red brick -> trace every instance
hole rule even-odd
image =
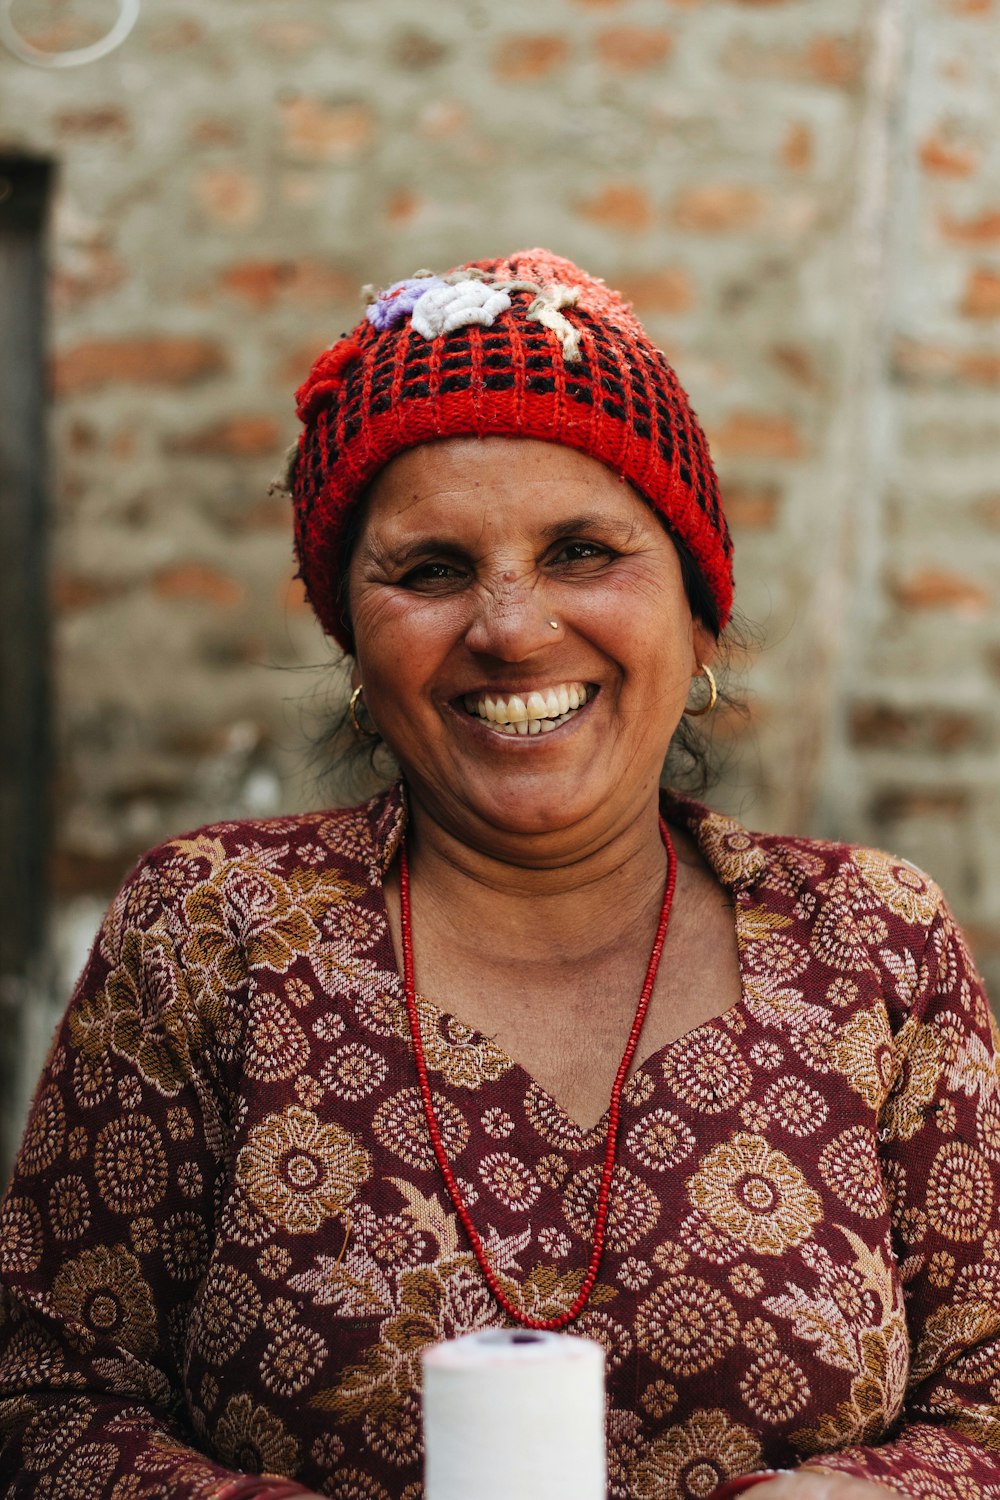
[[[86,453],[96,451],[99,447],[99,439],[97,431],[91,423],[76,419],[70,427],[67,436],[67,442],[69,450],[75,453]]]
[[[90,608],[121,596],[126,587],[121,582],[96,579],[92,577],[57,570],[53,578],[51,590],[51,600],[54,610],[60,614],[69,613]]]
[[[277,493],[272,495],[266,494],[227,518],[227,523],[235,532],[252,532],[278,530],[286,532],[289,526],[291,513],[288,498]]]
[[[254,306],[263,307],[271,305],[280,297],[299,303],[324,305],[356,298],[358,289],[353,278],[332,265],[316,261],[252,260],[233,263],[221,274],[221,285],[225,291],[243,298]]]
[[[815,389],[822,387],[823,382],[809,351],[798,345],[775,345],[770,352],[773,363],[799,386]]]
[[[802,60],[806,72],[819,82],[839,87],[848,87],[857,82],[861,72],[861,56],[859,47],[853,42],[837,37],[820,37],[811,42],[805,49]]]
[[[375,131],[375,115],[367,105],[360,103],[326,103],[320,100],[301,97],[282,102],[281,113],[285,144],[289,151],[302,158],[325,161],[341,161],[355,159],[373,140]]]
[[[226,362],[217,343],[202,338],[168,335],[86,341],[56,355],[52,369],[54,389],[61,395],[123,383],[145,386],[183,386],[195,383],[223,370]]]
[[[988,208],[970,218],[964,219],[955,219],[946,213],[941,216],[940,227],[944,237],[957,244],[974,248],[1000,246],[1000,208]]]
[[[929,567],[910,574],[890,580],[890,591],[897,603],[907,608],[917,610],[953,610],[962,614],[979,615],[986,613],[995,603],[993,595],[977,581],[943,568]]]
[[[196,122],[191,128],[190,139],[197,147],[231,146],[239,145],[243,139],[243,133],[239,126],[231,120],[213,117],[207,117]]]
[[[347,301],[353,310],[358,301],[359,291],[356,273],[348,274],[333,264],[312,259],[307,259],[296,263],[288,289],[288,296],[293,302],[305,305],[329,306],[332,302]]]
[[[852,708],[850,716],[850,736],[853,743],[861,748],[930,751],[941,753],[961,751],[983,740],[985,727],[981,718],[964,712],[935,709],[923,705],[918,708],[901,708],[881,703],[860,703]]]
[[[222,607],[231,607],[240,603],[245,595],[243,585],[237,580],[215,568],[204,564],[190,563],[163,569],[153,578],[153,587],[156,594],[165,600],[205,602]]]
[[[963,178],[973,175],[978,164],[976,153],[948,139],[947,135],[940,133],[926,137],[919,148],[919,159],[924,170],[930,175]]]
[[[721,233],[749,227],[760,220],[765,204],[765,197],[758,189],[739,183],[708,183],[689,188],[679,193],[673,204],[672,219],[677,227],[685,230],[706,233]]]
[[[983,498],[974,506],[974,513],[978,521],[988,529],[1000,530],[1000,492]]]
[[[781,459],[795,459],[802,456],[804,447],[799,431],[791,418],[759,411],[738,410],[731,413],[720,423],[712,425],[709,432],[711,444],[726,458],[743,457]]]
[[[148,36],[149,45],[153,51],[170,52],[181,51],[202,45],[205,38],[204,28],[191,18],[178,18],[177,20],[164,22],[152,29]]]
[[[66,109],[57,113],[53,124],[58,135],[76,138],[83,136],[115,136],[126,138],[131,137],[131,121],[125,111],[113,105],[100,105],[87,108]]]
[[[437,66],[448,56],[449,47],[431,35],[410,26],[398,32],[392,39],[388,54],[393,65],[405,72],[421,72]]]
[[[221,286],[225,291],[241,297],[254,306],[263,307],[271,305],[286,288],[293,273],[292,263],[286,261],[265,260],[238,262],[227,267],[220,277]]]
[[[418,194],[409,189],[403,188],[391,194],[385,205],[385,216],[388,223],[395,227],[400,227],[409,223],[418,216],[425,205],[425,200]]]
[[[493,69],[497,77],[507,82],[520,82],[533,81],[547,76],[566,61],[569,55],[569,45],[564,35],[557,33],[526,33],[509,36],[501,43],[494,56]]]
[[[648,313],[661,313],[676,314],[688,312],[695,303],[695,288],[689,273],[681,267],[665,267],[657,270],[630,273],[616,278],[619,289],[624,297],[635,304],[640,317]]]
[[[284,431],[273,417],[262,415],[240,415],[221,420],[170,444],[174,451],[211,456],[247,458],[276,454]]]
[[[325,30],[321,25],[293,19],[280,19],[274,18],[259,23],[255,29],[256,36],[268,47],[274,47],[286,53],[295,53],[323,46],[327,39]]]
[[[894,363],[896,370],[904,380],[916,384],[945,384],[992,387],[1000,385],[1000,352],[957,349],[953,347],[920,343],[914,340],[901,339],[896,342]]]
[[[969,317],[977,319],[990,319],[1000,317],[1000,270],[983,267],[972,269],[969,275],[961,305],[961,312]]]
[[[969,807],[969,795],[965,790],[936,787],[932,788],[906,788],[886,788],[873,797],[870,804],[871,817],[877,822],[896,822],[904,820],[943,816],[950,819],[961,816]]]
[[[781,145],[780,155],[783,165],[792,171],[799,172],[808,170],[812,165],[814,153],[814,145],[812,132],[809,126],[803,122],[796,122],[789,125]]]
[[[728,521],[733,528],[740,531],[772,529],[776,521],[780,496],[779,486],[771,484],[752,485],[728,480],[723,487],[723,504]]]
[[[584,217],[610,228],[630,232],[639,232],[649,229],[653,221],[653,209],[648,193],[642,187],[621,183],[613,183],[608,185],[592,197],[581,202],[578,207]]]
[[[862,63],[861,48],[853,39],[822,35],[814,38],[803,47],[792,48],[755,41],[745,35],[734,41],[725,49],[723,61],[727,70],[740,76],[802,80],[839,88],[852,88],[860,79]]]
[[[671,53],[674,43],[672,34],[664,29],[622,25],[602,31],[597,35],[595,44],[599,61],[609,69],[619,72],[634,72],[662,65]]]
[[[50,280],[50,290],[54,305],[61,311],[70,309],[92,297],[102,295],[112,290],[124,281],[126,274],[124,264],[106,247],[97,245],[74,251],[67,255],[63,264],[56,269]]]
[[[262,207],[262,194],[259,182],[247,173],[229,168],[204,170],[195,181],[195,191],[198,202],[207,217],[217,223],[231,227],[245,227],[257,221]]]

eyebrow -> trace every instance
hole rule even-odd
[[[635,534],[636,522],[628,519],[612,519],[601,513],[582,512],[551,523],[540,530],[539,538],[547,543],[572,535],[600,536],[614,542],[625,543]],[[467,557],[469,548],[455,539],[430,535],[421,537],[397,549],[372,536],[366,543],[365,550],[372,561],[379,565],[401,567],[428,554]]]
[[[465,549],[453,539],[449,540],[432,536],[424,536],[407,545],[397,549],[387,545],[373,537],[366,542],[364,549],[371,560],[380,565],[402,566],[419,557],[430,554],[454,556],[464,555]]]
[[[603,536],[625,540],[634,534],[636,522],[629,519],[613,519],[599,513],[581,512],[576,515],[567,517],[542,528],[541,535],[545,540],[554,540],[572,533],[598,533]]]

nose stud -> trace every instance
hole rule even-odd
[[[550,619],[548,622],[549,627],[554,630],[558,631],[559,627],[558,621],[554,619]]]

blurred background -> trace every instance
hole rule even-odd
[[[4,1168],[51,1032],[111,892],[144,847],[210,819],[296,810],[330,797],[315,741],[337,668],[294,583],[289,518],[266,488],[296,430],[291,394],[315,355],[360,316],[359,286],[537,243],[569,255],[625,292],[678,369],[710,436],[736,541],[738,600],[760,643],[740,669],[750,715],[716,722],[725,773],[710,799],[755,826],[878,844],[926,866],[946,889],[996,996],[1000,993],[1000,0],[429,0],[142,0],[134,29],[114,51],[78,67],[36,67],[0,46],[0,1101]],[[51,53],[94,46],[116,23],[122,0],[3,0],[4,35]]]

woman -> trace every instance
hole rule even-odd
[[[428,1342],[511,1320],[590,1334],[607,1348],[611,1492],[647,1500],[763,1485],[763,1494],[860,1500],[884,1486],[914,1497],[1000,1497],[1000,1231],[1000,1084],[988,1006],[962,941],[936,889],[911,866],[871,851],[752,833],[657,786],[681,716],[715,702],[710,660],[731,606],[731,550],[705,441],[672,370],[616,295],[568,262],[537,250],[437,277],[424,272],[373,297],[363,324],[320,358],[298,396],[304,430],[291,474],[301,572],[322,624],[354,657],[353,722],[396,755],[402,781],[360,809],[206,828],[147,855],[113,904],[47,1064],[4,1211],[3,1473],[7,1495],[212,1498],[321,1493],[347,1500],[416,1500],[420,1490],[419,1353]]]

